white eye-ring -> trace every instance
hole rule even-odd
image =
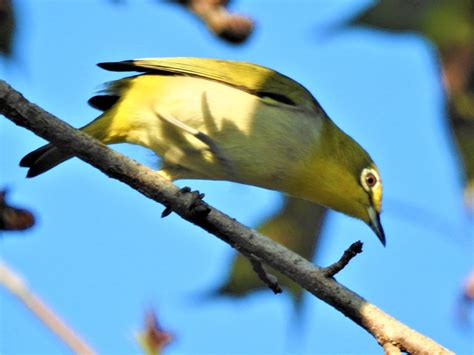
[[[367,192],[371,191],[374,187],[380,183],[380,178],[378,174],[374,169],[370,168],[364,168],[361,174],[360,180],[361,178],[361,184],[363,187]]]

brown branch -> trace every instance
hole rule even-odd
[[[15,296],[41,321],[53,332],[58,336],[60,340],[70,348],[74,353],[83,355],[88,354],[95,354],[95,351],[83,340],[57,315],[37,296],[28,288],[20,276],[4,263],[0,262],[0,283]]]
[[[180,193],[180,189],[156,172],[112,150],[84,133],[74,129],[69,125],[26,100],[23,96],[4,82],[0,80],[0,114],[4,115],[17,124],[30,130],[61,148],[72,153],[111,177],[122,181],[146,196],[169,207],[183,218],[197,225],[247,254],[253,254],[266,264],[290,278],[314,295],[335,308],[372,334],[382,346],[387,343],[395,344],[401,351],[416,353],[449,354],[448,350],[393,318],[352,291],[337,282],[332,278],[328,278],[322,270],[297,254],[231,218],[207,204],[209,212],[205,214],[195,213],[190,207],[195,199],[188,193]]]
[[[327,277],[333,277],[345,267],[346,267],[349,262],[353,258],[358,254],[362,252],[363,243],[359,241],[356,241],[347,249],[339,260],[331,265],[322,269]]]

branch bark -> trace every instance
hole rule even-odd
[[[371,334],[382,347],[391,348],[388,344],[392,344],[402,351],[417,354],[451,354],[451,352],[427,337],[406,326],[367,301],[332,278],[326,276],[324,270],[314,265],[302,257],[238,222],[214,208],[207,205],[209,212],[205,214],[195,212],[192,207],[195,202],[192,194],[180,192],[179,188],[162,177],[156,172],[112,150],[84,133],[77,130],[30,102],[4,82],[0,80],[0,113],[18,125],[28,129],[66,151],[71,152],[84,161],[95,167],[110,177],[122,181],[147,197],[163,204],[188,221],[197,225],[216,236],[230,245],[247,254],[253,254],[262,261],[290,278],[317,297],[335,308]]]

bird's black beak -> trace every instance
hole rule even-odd
[[[375,233],[383,245],[386,246],[386,241],[384,231],[380,221],[380,216],[371,205],[368,209],[369,220],[370,220],[368,224]]]

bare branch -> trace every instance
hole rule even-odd
[[[372,334],[381,345],[388,343],[394,344],[402,351],[413,353],[448,354],[452,353],[429,338],[418,333],[385,313],[352,291],[337,282],[332,278],[328,278],[323,270],[295,253],[243,225],[214,208],[202,202],[209,210],[208,214],[196,213],[191,207],[195,199],[190,193],[181,193],[179,188],[165,179],[158,173],[112,150],[84,133],[74,129],[69,125],[26,100],[23,96],[4,82],[0,80],[0,112],[18,125],[26,128],[56,145],[61,149],[72,153],[103,172],[110,177],[117,179],[127,184],[147,197],[163,204],[185,219],[197,225],[247,254],[252,254],[271,267],[287,276],[314,295],[335,308]]]

